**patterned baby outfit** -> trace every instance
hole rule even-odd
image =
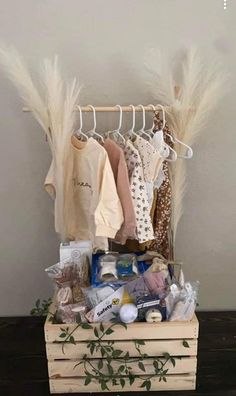
[[[143,167],[144,179],[146,183],[147,193],[148,191],[149,209],[151,210],[153,198],[154,183],[158,177],[162,167],[163,160],[159,152],[146,140],[139,136],[138,135],[133,144],[134,146],[139,152]]]
[[[142,162],[138,150],[136,150],[132,143],[128,140],[124,149],[124,153],[128,171],[130,183],[131,193],[132,198],[136,216],[137,230],[137,238],[140,243],[154,239],[153,228],[150,216],[150,211],[143,171]]]
[[[169,170],[167,161],[164,161],[163,166],[163,170],[165,178],[163,182],[157,191],[157,196],[156,207],[154,213],[153,224],[155,239],[150,243],[149,248],[151,250],[157,251],[161,254],[168,259],[170,254],[169,237],[169,233],[171,217],[171,186]],[[160,130],[162,127],[162,122],[159,117],[159,113],[156,111],[154,121],[156,130]],[[171,145],[170,141],[166,135],[166,133],[170,133],[167,123],[164,128],[163,133],[164,139],[167,144]]]

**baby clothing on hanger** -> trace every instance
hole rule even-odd
[[[149,207],[151,211],[153,197],[153,193],[154,183],[158,176],[162,167],[163,159],[158,151],[146,140],[139,136],[137,136],[133,143],[134,147],[138,150],[142,162],[143,168],[144,179],[146,183],[147,193],[148,191]]]
[[[128,170],[131,193],[132,198],[135,212],[136,216],[137,230],[137,238],[140,243],[154,239],[152,223],[150,216],[150,211],[147,192],[144,177],[142,163],[138,150],[134,147],[130,140],[127,140],[126,145],[124,149],[124,153],[127,166]]]
[[[87,142],[80,141],[73,135],[71,141],[66,169],[65,170],[65,210],[67,222],[66,226],[67,232],[66,237],[71,240],[91,240],[95,249],[108,250],[108,242],[107,238],[114,238],[117,232],[120,228],[124,219],[121,204],[117,192],[114,177],[106,150],[93,138],[89,138]],[[52,192],[56,193],[54,176],[52,163],[45,181],[45,187],[52,197]]]
[[[162,130],[157,130],[159,131],[156,131],[152,139],[151,138],[151,143],[158,152],[162,155],[164,154],[164,149],[163,149],[165,141],[164,143],[164,139],[163,132]],[[163,168],[163,163],[162,165],[159,174],[157,178],[154,182],[154,189],[158,189],[161,185],[163,182],[165,178],[165,176]]]
[[[168,162],[164,160],[163,164],[163,168],[165,179],[157,191],[157,196],[156,207],[154,213],[153,224],[155,239],[151,241],[148,247],[151,250],[157,251],[161,254],[168,259],[170,252],[170,248],[169,235],[171,219],[171,202],[172,198],[171,183]],[[156,128],[159,131],[162,127],[162,122],[159,117],[159,112],[156,111],[154,120]],[[167,124],[166,124],[163,131],[164,140],[168,145],[172,146],[172,143],[165,133],[170,133],[169,129]]]
[[[119,196],[123,211],[124,221],[120,229],[117,233],[114,240],[122,244],[125,244],[128,238],[132,239],[136,239],[136,221],[134,208],[130,189],[128,172],[126,163],[123,151],[119,145],[109,138],[107,138],[104,143],[104,147],[107,152],[110,162],[116,184],[118,196]]]

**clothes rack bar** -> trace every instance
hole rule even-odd
[[[94,106],[96,112],[118,112],[120,111],[118,107],[114,106]],[[132,108],[130,106],[126,105],[127,106],[121,106],[122,111],[125,112],[132,112]],[[81,106],[81,110],[84,112],[92,112],[92,108],[91,108],[88,106]],[[149,106],[144,106],[145,111],[147,112],[151,112],[153,111],[153,107]],[[135,110],[135,112],[142,112],[142,108],[138,106],[134,106]],[[30,112],[30,109],[26,107],[23,107],[23,112]],[[155,110],[161,110],[159,106],[155,106]],[[79,111],[78,106],[76,106],[75,109],[75,111]],[[166,107],[165,105],[164,108]]]

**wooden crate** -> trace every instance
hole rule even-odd
[[[124,388],[119,385],[110,385],[110,391],[116,392],[127,391],[135,391],[139,392],[146,389],[140,387],[144,380],[151,374],[155,374],[152,363],[155,357],[163,357],[168,352],[175,360],[175,367],[169,360],[165,368],[169,370],[166,376],[166,382],[163,381],[159,382],[159,376],[152,377],[151,384],[151,390],[155,391],[172,390],[195,390],[196,384],[198,330],[199,324],[195,315],[191,322],[163,322],[159,324],[141,323],[135,323],[128,325],[127,329],[121,326],[117,325],[113,334],[103,336],[103,341],[105,344],[109,340],[115,341],[114,346],[124,351],[129,351],[129,355],[134,358],[130,364],[133,374],[142,375],[142,379],[137,377],[131,387],[127,377]],[[99,324],[94,324],[92,329],[85,329],[79,328],[74,331],[73,336],[76,344],[65,343],[62,352],[62,344],[60,334],[62,333],[61,328],[69,327],[69,332],[73,331],[76,325],[72,324],[64,325],[52,324],[49,320],[48,315],[45,325],[45,335],[48,364],[50,391],[52,393],[66,393],[101,392],[101,387],[97,380],[93,380],[87,385],[85,385],[85,376],[83,364],[76,366],[81,360],[86,353],[88,357],[94,358],[93,363],[97,364],[98,360],[102,358],[100,351],[96,352],[91,356],[87,347],[87,341],[96,339],[93,329]],[[145,366],[145,374],[138,366],[139,356],[134,343],[133,339],[145,341],[145,345],[140,345],[141,352],[149,356],[142,361]],[[114,370],[118,364],[115,360],[112,363]],[[111,324],[103,324],[106,330]],[[54,312],[53,304],[49,312]],[[104,364],[107,359],[103,358]]]

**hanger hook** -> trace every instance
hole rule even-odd
[[[80,126],[79,130],[82,131],[83,122],[82,119],[82,111],[80,106],[78,104],[77,107],[79,111]]]
[[[93,119],[94,125],[92,130],[95,131],[96,129],[96,112],[94,106],[90,105],[87,106],[90,107],[92,109],[93,113]]]
[[[138,107],[141,107],[142,111],[143,122],[141,130],[143,131],[145,128],[145,109],[143,105],[139,104]]]
[[[122,123],[122,118],[123,114],[122,107],[120,105],[116,105],[116,107],[118,107],[120,111],[119,118],[119,124],[117,130],[120,131]]]
[[[132,124],[131,131],[133,132],[134,131],[135,123],[135,108],[132,104],[128,106],[132,108]]]
[[[165,111],[163,105],[159,104],[157,104],[156,107],[160,107],[162,111],[162,120],[163,126],[162,124],[162,129],[164,129],[166,122],[165,115]]]

